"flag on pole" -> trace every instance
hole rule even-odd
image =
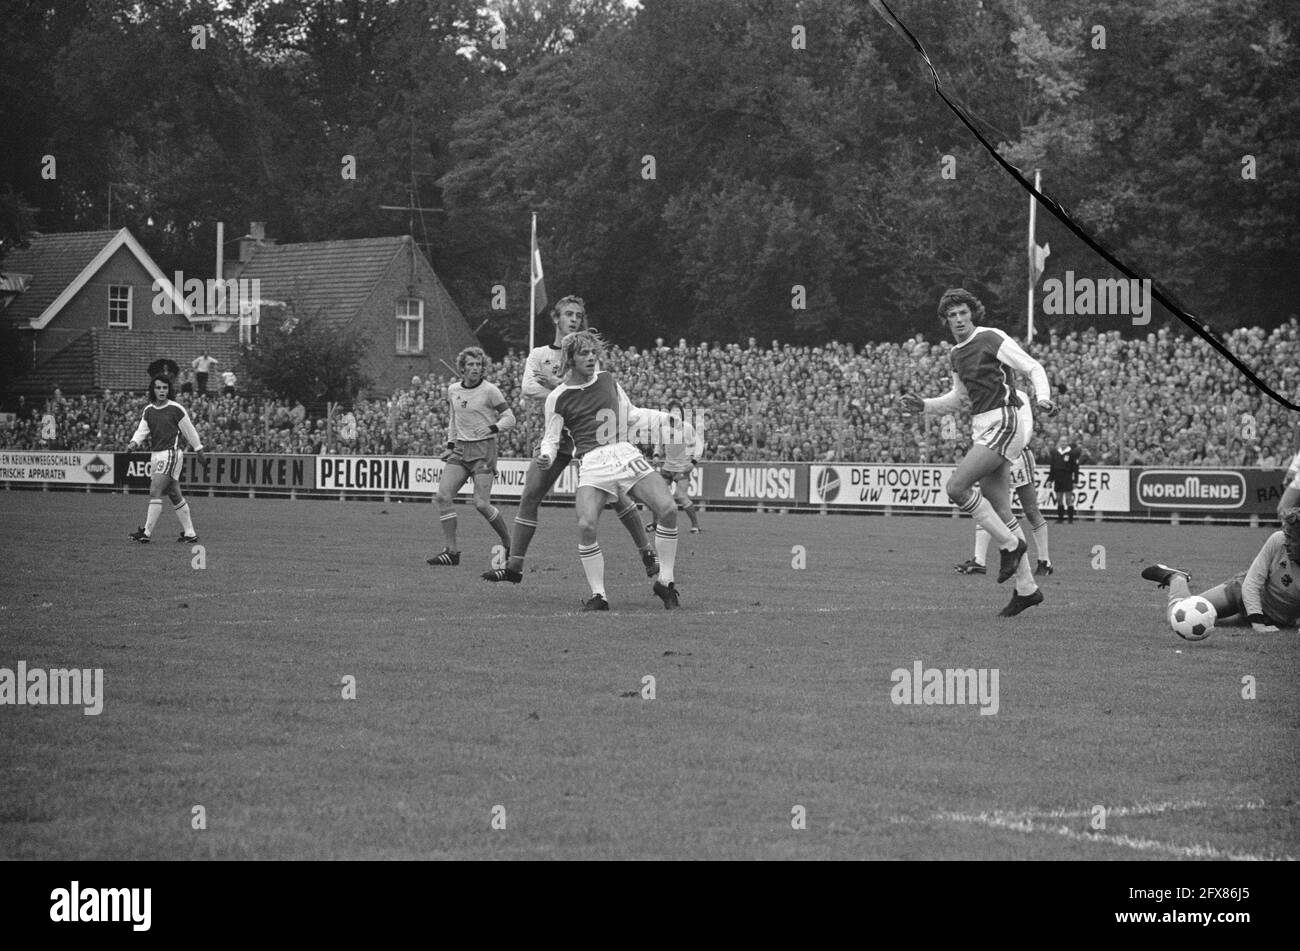
[[[1034,337],[1034,289],[1040,276],[1042,275],[1046,258],[1050,253],[1050,246],[1046,244],[1040,246],[1036,242],[1036,195],[1031,194],[1030,199],[1027,251],[1028,255],[1028,293],[1027,328],[1026,341],[1032,344]],[[1036,169],[1034,179],[1034,191],[1039,192],[1041,184],[1041,170]]]
[[[547,301],[543,270],[540,252],[537,242],[536,229],[536,216],[534,213],[532,224],[531,257],[531,280],[533,289],[535,314],[544,311]]]
[[[1031,242],[1030,259],[1030,280],[1031,286],[1035,286],[1044,271],[1046,258],[1050,255],[1050,242],[1042,245],[1036,245]]]

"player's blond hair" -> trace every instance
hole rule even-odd
[[[1280,516],[1281,525],[1285,538],[1285,545],[1293,561],[1300,561],[1300,520],[1300,508],[1293,507],[1284,510]]]
[[[472,346],[464,349],[457,355],[456,362],[457,371],[463,375],[465,371],[465,364],[469,357],[478,357],[482,364],[483,370],[485,375],[490,362],[482,347]]]
[[[563,356],[562,372],[567,373],[573,366],[577,352],[586,347],[595,347],[598,360],[604,360],[607,347],[606,343],[598,332],[591,330],[583,330],[566,335],[561,342],[561,348]]]

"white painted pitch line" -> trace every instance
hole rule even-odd
[[[861,613],[857,608],[812,608],[799,610],[790,608],[785,608],[770,610],[750,610],[740,609],[699,611],[684,607],[682,618],[697,617],[746,615],[763,616],[847,613]],[[582,612],[577,608],[569,611],[540,614],[531,613],[524,615],[517,613],[489,615],[479,614],[463,616],[439,616],[435,619],[417,617],[412,620],[463,621],[557,619],[571,617]],[[626,613],[617,609],[611,609],[610,614],[615,615]],[[650,608],[654,605],[647,603]]]
[[[1266,808],[1266,803],[1261,798],[1241,801],[1209,802],[1198,800],[1180,800],[1139,803],[1131,806],[1118,806],[1106,809],[1107,817],[1120,817],[1143,816],[1198,809],[1219,809],[1233,811],[1255,810]],[[1093,814],[1093,808],[1077,809],[1058,808],[1044,811],[1028,810],[996,810],[986,815],[1024,819],[1049,819],[1090,818]]]
[[[1286,855],[1262,855],[1218,849],[1208,844],[1184,846],[1143,838],[1099,832],[1083,832],[1064,826],[1035,821],[1031,818],[1010,813],[976,814],[943,812],[935,814],[935,819],[981,825],[1025,833],[1044,832],[1061,836],[1074,841],[1109,844],[1146,852],[1154,852],[1184,859],[1219,859],[1233,861],[1297,861],[1294,857]],[[1155,814],[1154,812],[1129,814]],[[1198,803],[1198,807],[1206,805]]]

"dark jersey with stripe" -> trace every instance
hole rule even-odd
[[[586,385],[577,388],[563,383],[553,394],[553,412],[564,420],[565,427],[572,435],[575,455],[580,458],[600,445],[610,445],[627,439],[626,407],[622,411],[622,422],[620,426],[620,405],[630,406],[611,374],[602,370]]]
[[[950,362],[953,370],[967,390],[971,403],[971,414],[975,415],[1008,406],[1019,407],[1021,403],[1013,384],[1013,367],[1000,359],[998,353],[1010,338],[1003,332],[994,328],[977,328],[971,336],[950,351]]]
[[[147,439],[146,448],[152,452],[164,451],[181,448],[182,427],[188,427],[190,433],[185,433],[187,442],[192,439],[195,446],[199,445],[196,433],[184,407],[172,400],[160,407],[151,403],[145,408],[139,429],[143,431],[147,426]],[[143,441],[145,437],[138,430],[136,441]]]

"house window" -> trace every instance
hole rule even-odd
[[[396,351],[400,354],[417,354],[423,352],[423,299],[405,298],[397,300],[396,311],[397,328],[396,337]]]
[[[113,328],[123,328],[130,329],[132,322],[131,317],[132,287],[128,285],[110,285],[108,296],[108,327]]]

